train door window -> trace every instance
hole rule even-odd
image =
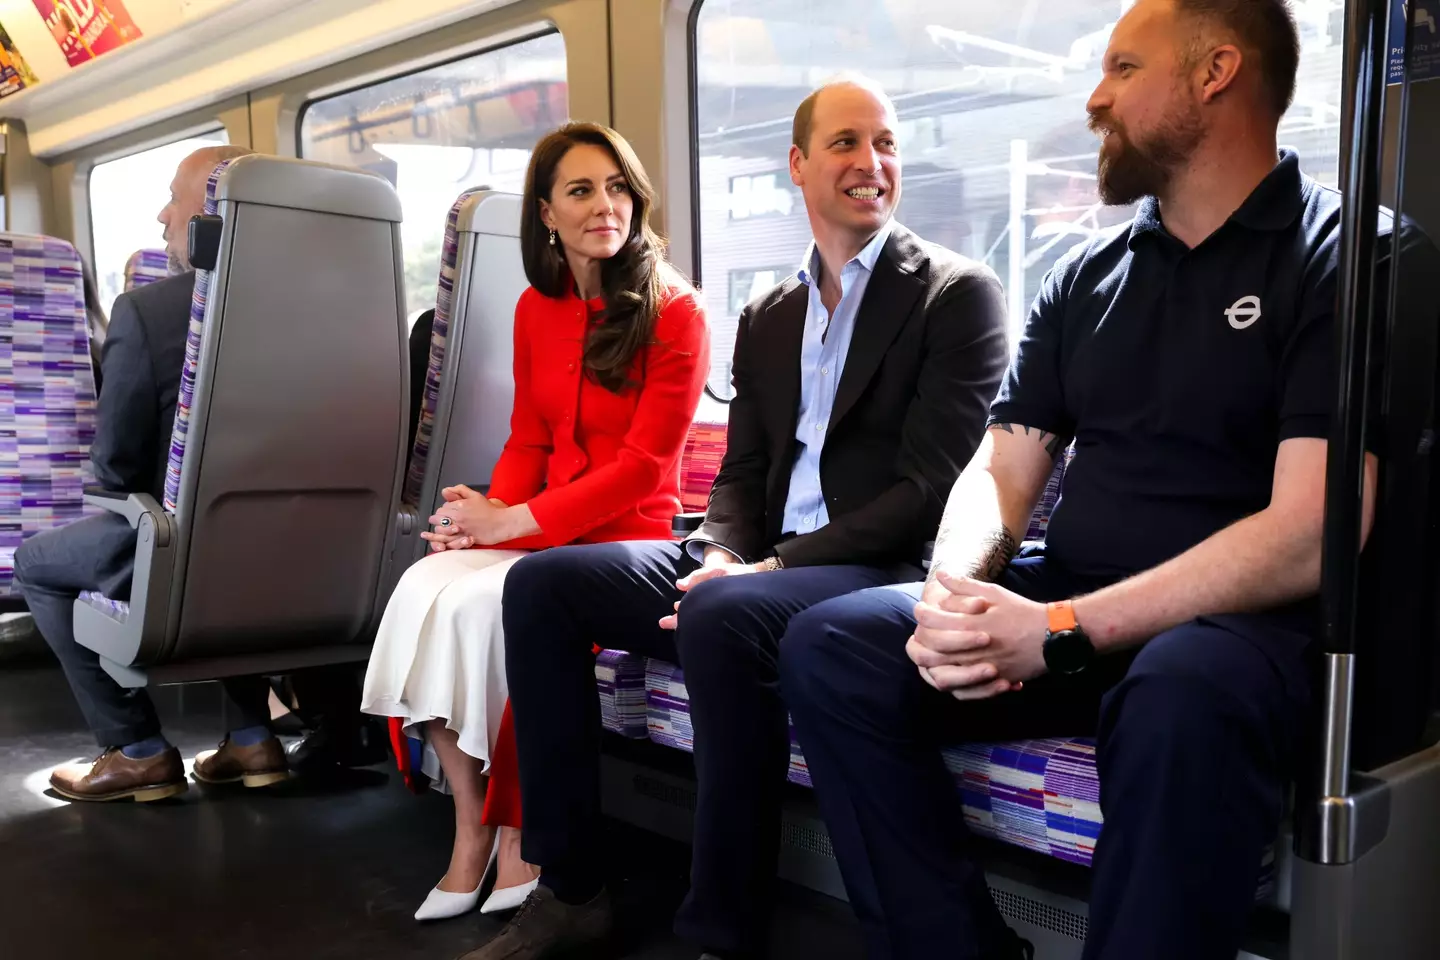
[[[304,158],[364,168],[382,174],[396,187],[405,217],[401,227],[408,309],[411,317],[435,305],[445,218],[456,197],[467,187],[486,186],[499,190],[521,192],[530,154],[540,136],[568,118],[565,46],[560,34],[552,32],[462,59],[309,103],[302,112],[299,124],[300,153]]]
[[[783,276],[797,267],[811,235],[803,204],[785,169],[794,111],[818,79],[856,70],[881,83],[898,107],[904,193],[896,218],[921,236],[991,265],[1006,287],[1012,322],[1018,330],[1049,266],[1075,244],[1131,216],[1131,209],[1103,207],[1095,196],[1096,140],[1087,130],[1085,103],[1100,77],[1100,62],[1114,22],[1129,4],[1121,0],[1020,0],[1009,4],[970,0],[704,0],[694,23],[700,270],[714,333],[711,392],[723,397],[730,392],[730,361],[737,316],[758,278],[787,263]],[[1280,129],[1280,143],[1298,151],[1305,171],[1332,186],[1338,177],[1343,0],[1296,0],[1293,6],[1301,28],[1302,53],[1296,98]]]
[[[117,296],[124,290],[124,268],[132,254],[141,249],[164,249],[163,229],[156,219],[169,199],[171,183],[181,160],[196,149],[228,143],[228,137],[223,128],[95,165],[89,177],[89,197],[95,272],[102,304],[108,312]]]

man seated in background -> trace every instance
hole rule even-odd
[[[95,762],[64,765],[52,772],[51,787],[70,800],[159,800],[187,790],[184,766],[177,750],[165,739],[154,706],[144,689],[123,689],[102,667],[97,654],[75,641],[72,608],[81,591],[94,590],[116,599],[129,597],[137,534],[121,516],[108,513],[89,517],[29,539],[15,554],[15,579],[44,638],[58,657],[86,720],[103,751]],[[115,303],[102,353],[97,432],[90,453],[97,482],[105,489],[162,496],[186,344],[195,274],[188,260],[188,222],[203,211],[208,177],[218,163],[254,153],[245,147],[217,146],[200,149],[182,160],[172,183],[170,199],[159,215],[173,276],[121,295]],[[279,782],[289,777],[285,750],[269,728],[269,686],[262,676],[223,681],[238,719],[217,750],[200,753],[193,766],[196,779],[210,783],[241,782],[254,788]]]

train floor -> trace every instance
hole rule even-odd
[[[475,914],[432,925],[417,925],[411,914],[445,867],[452,828],[450,802],[438,794],[414,797],[384,764],[323,781],[296,780],[271,790],[192,788],[183,797],[154,804],[70,804],[46,792],[48,772],[55,764],[96,752],[57,666],[33,659],[0,664],[0,942],[4,956],[151,960],[201,958],[449,960],[485,942],[502,922]],[[668,919],[687,883],[688,847],[612,821],[608,832],[621,932],[615,958],[694,960],[700,952],[672,935]],[[775,957],[858,958],[858,931],[846,905],[788,884],[781,893],[772,949]],[[213,683],[160,690],[156,699],[169,736],[188,758],[216,743],[224,725],[219,690]]]

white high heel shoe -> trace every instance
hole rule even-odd
[[[503,888],[495,888],[480,909],[482,914],[489,914],[513,910],[521,906],[529,895],[538,887],[538,878],[524,884]],[[496,846],[499,846],[503,832],[511,828],[502,827],[497,830]],[[498,866],[497,868],[497,884],[498,882]]]
[[[492,871],[496,869],[499,845],[498,831],[490,852],[488,861],[480,883],[473,891],[466,893],[454,893],[441,890],[438,885],[432,889],[414,916],[417,921],[431,921],[447,919],[462,915],[474,909],[479,899],[479,895]]]
[[[494,890],[490,896],[481,907],[481,914],[487,914],[517,909],[537,887],[539,883],[538,878],[525,884]]]

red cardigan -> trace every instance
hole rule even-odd
[[[629,376],[641,386],[614,394],[583,373],[582,343],[590,317],[604,306],[599,299],[584,303],[573,294],[556,300],[527,287],[517,303],[514,330],[514,401],[510,435],[494,470],[488,496],[512,505],[528,503],[541,534],[499,544],[495,548],[533,549],[567,544],[639,539],[670,539],[672,518],[680,509],[680,456],[709,371],[709,330],[698,294],[678,276],[668,276],[652,342],[637,355]]]

